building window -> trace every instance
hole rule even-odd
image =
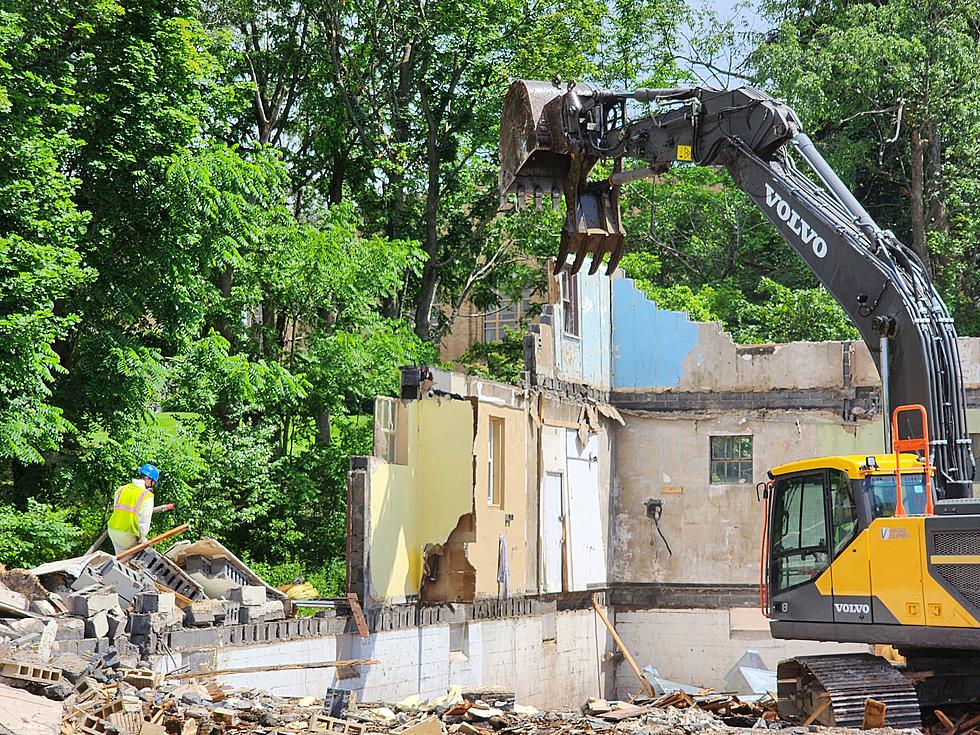
[[[752,436],[711,436],[710,441],[710,484],[721,484],[751,483],[753,478],[752,447]]]
[[[397,441],[397,407],[394,399],[383,397],[377,397],[376,404],[377,428],[375,454],[389,463],[396,463]]]
[[[488,505],[502,507],[504,474],[504,419],[497,417],[490,417],[488,435],[488,468],[487,501]]]
[[[572,336],[580,336],[580,313],[578,283],[578,274],[570,274],[567,269],[561,272],[559,281],[563,315],[563,328],[565,333]]]
[[[519,301],[504,298],[500,298],[500,308],[484,315],[483,342],[497,341],[503,339],[506,335],[507,330],[513,331],[519,329],[524,321],[528,318],[532,306],[531,293],[530,289],[526,289]]]

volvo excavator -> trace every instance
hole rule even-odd
[[[766,509],[759,598],[775,638],[893,645],[906,660],[902,668],[870,653],[798,657],[777,666],[778,709],[785,718],[834,726],[861,726],[868,699],[884,703],[888,725],[919,727],[922,708],[980,701],[980,501],[973,500],[974,461],[968,429],[956,329],[921,260],[890,231],[879,226],[818,152],[791,108],[757,89],[670,88],[617,91],[558,81],[514,81],[505,97],[501,123],[499,180],[503,206],[565,202],[566,212],[556,266],[576,273],[588,259],[593,274],[605,260],[610,274],[620,261],[626,241],[618,202],[622,185],[656,176],[675,166],[716,166],[727,170],[849,315],[870,350],[880,375],[886,454],[825,457],[792,462],[772,469],[762,488]],[[608,175],[594,175],[600,161]]]

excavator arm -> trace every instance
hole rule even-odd
[[[619,210],[619,188],[630,181],[654,176],[678,164],[724,166],[849,315],[868,346],[882,378],[887,443],[891,407],[918,403],[925,406],[939,498],[950,499],[972,497],[974,460],[966,424],[965,400],[956,331],[949,313],[917,255],[890,232],[880,228],[816,150],[792,109],[752,87],[721,91],[702,88],[640,89],[624,94],[580,85],[518,80],[507,92],[501,124],[500,185],[503,206],[516,194],[517,204],[567,201],[558,262],[561,268],[572,254],[571,272],[577,272],[589,255],[593,274],[608,255],[608,272],[612,272],[623,255],[625,235]],[[911,411],[898,430],[903,437],[920,436],[923,428]],[[611,160],[613,173],[598,182],[588,180],[597,163]],[[655,103],[656,112],[630,119],[629,103]],[[807,163],[816,179],[804,175],[795,165],[789,148]],[[623,171],[624,158],[642,162],[640,167]]]

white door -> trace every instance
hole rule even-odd
[[[571,590],[583,590],[591,586],[604,586],[606,579],[606,557],[599,489],[599,467],[598,436],[591,434],[584,448],[579,442],[577,431],[566,430],[566,442],[568,498],[568,537],[570,564],[569,580]]]
[[[561,473],[547,472],[542,495],[541,520],[541,592],[548,593],[562,591],[563,540],[563,515],[564,511],[563,492],[563,477]]]

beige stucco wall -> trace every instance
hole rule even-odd
[[[636,582],[748,584],[758,582],[758,555],[762,529],[762,504],[757,501],[754,483],[764,481],[769,467],[822,454],[873,452],[881,448],[881,434],[878,422],[844,426],[832,415],[780,413],[732,413],[697,415],[627,414],[625,427],[616,427],[614,439],[615,471],[613,549],[609,559],[613,581]],[[717,435],[751,435],[753,439],[753,484],[709,484],[710,437]],[[660,526],[674,554],[670,557],[643,505],[648,498],[662,498],[664,508]]]
[[[505,537],[509,573],[508,592],[512,594],[524,592],[526,588],[525,573],[527,494],[527,466],[528,456],[526,411],[480,402],[474,451],[476,472],[476,482],[473,494],[476,514],[476,543],[469,546],[467,555],[476,570],[476,596],[497,596],[500,591],[497,578],[500,535]],[[489,429],[491,416],[504,421],[504,446],[503,465],[504,471],[503,496],[499,507],[488,503],[488,465]]]

